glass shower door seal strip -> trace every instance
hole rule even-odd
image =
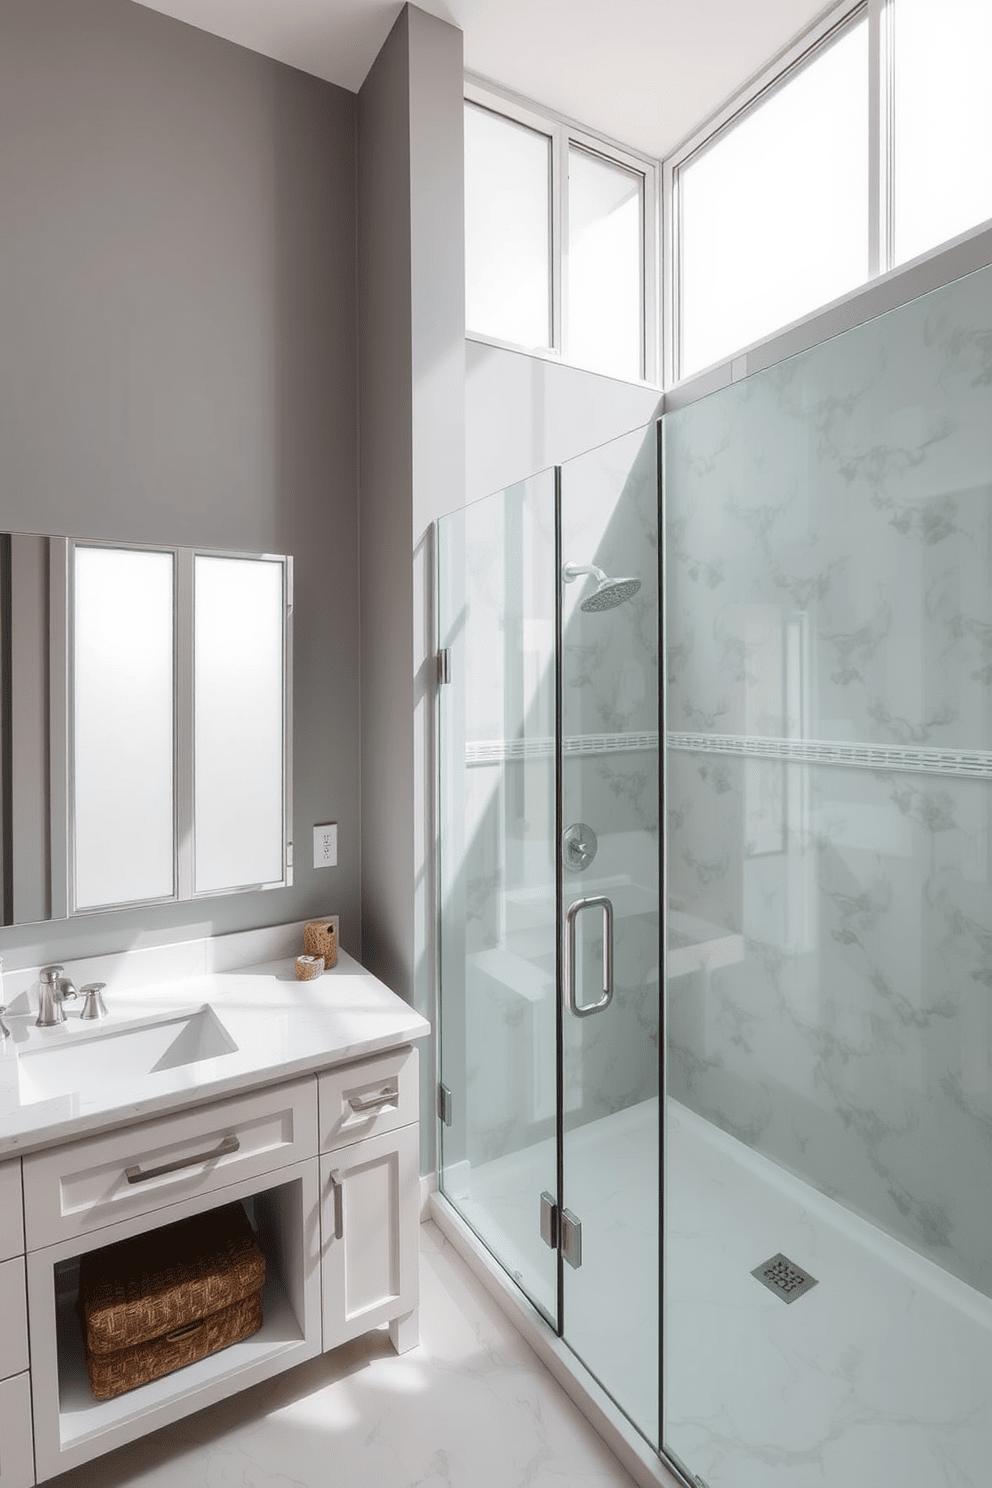
[[[668,749],[686,752],[698,752],[782,761],[843,766],[971,778],[992,778],[992,752],[878,744],[679,732],[670,732],[665,736]]]

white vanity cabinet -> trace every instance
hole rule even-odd
[[[316,1080],[310,1076],[29,1156],[24,1158],[28,1292],[31,1326],[35,1454],[40,1482],[320,1353],[319,1257],[316,1232],[317,1166]],[[262,1329],[247,1339],[112,1400],[97,1401],[90,1391],[76,1306],[80,1257],[87,1252],[234,1201],[244,1201],[266,1260]]]
[[[322,1315],[323,1345],[325,1352],[387,1321],[394,1350],[404,1352],[418,1343],[419,1258],[418,1253],[419,1191],[418,1058],[415,1048],[406,1048],[324,1073],[319,1079]]]
[[[0,1488],[31,1488],[385,1324],[397,1353],[417,1344],[419,1197],[419,1096],[416,1042],[430,1031],[426,1021],[342,951],[336,967],[316,983],[297,983],[285,947],[301,943],[303,925],[290,925],[160,952],[139,971],[158,970],[133,998],[119,986],[105,1027],[77,1023],[37,1029],[32,994],[14,1012],[14,1037],[0,1053],[0,1468]],[[110,1400],[97,1400],[90,1387],[76,1305],[84,1255],[236,1201],[242,1202],[266,1262],[261,1328],[251,1336]],[[206,1007],[223,1027],[231,1050],[169,1063],[152,1040],[155,1066],[143,1075],[132,1067],[148,1031],[187,1023]],[[85,1072],[91,1040],[106,1038],[102,1078],[51,1096],[37,1093],[50,1049],[53,1088],[63,1067]],[[107,973],[97,958],[71,968],[78,986]],[[136,974],[129,961],[113,965],[121,977]],[[189,969],[197,952],[207,969]]]
[[[35,1481],[31,1423],[31,1403],[26,1302],[21,1164],[18,1158],[0,1164],[0,1488],[29,1488]]]

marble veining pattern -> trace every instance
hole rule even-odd
[[[690,1108],[980,1291],[992,1294],[987,1198],[992,1171],[992,780],[992,270],[983,270],[665,418],[664,434],[668,543],[668,726],[677,744],[667,754],[669,918],[704,927],[669,959],[669,1090]]]

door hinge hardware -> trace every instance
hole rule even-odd
[[[439,1082],[437,1096],[437,1113],[440,1120],[446,1127],[450,1127],[452,1123],[452,1098],[450,1089],[443,1084]]]
[[[553,1196],[549,1192],[543,1191],[540,1198],[540,1234],[543,1241],[549,1248],[556,1249],[558,1244],[558,1210]]]
[[[438,685],[443,685],[451,682],[451,675],[450,652],[449,648],[438,649],[437,656],[437,681]]]
[[[580,1220],[568,1209],[563,1209],[561,1216],[561,1249],[563,1257],[575,1270],[580,1269],[582,1262],[582,1229]]]

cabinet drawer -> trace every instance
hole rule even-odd
[[[22,1373],[10,1379],[0,1381],[0,1488],[30,1488],[35,1482],[31,1419],[31,1398],[28,1373]]]
[[[29,1362],[27,1336],[26,1281],[23,1257],[17,1257],[0,1264],[0,1364],[0,1380],[28,1369]]]
[[[21,1185],[21,1163],[19,1158],[0,1163],[0,1262],[24,1252],[23,1211]]]
[[[407,1046],[398,1050],[324,1072],[319,1077],[320,1151],[330,1151],[368,1137],[402,1127],[419,1119],[418,1054],[415,1048]]]
[[[229,1185],[288,1165],[317,1154],[316,1081],[310,1077],[173,1115],[27,1157],[23,1163],[29,1251]]]

